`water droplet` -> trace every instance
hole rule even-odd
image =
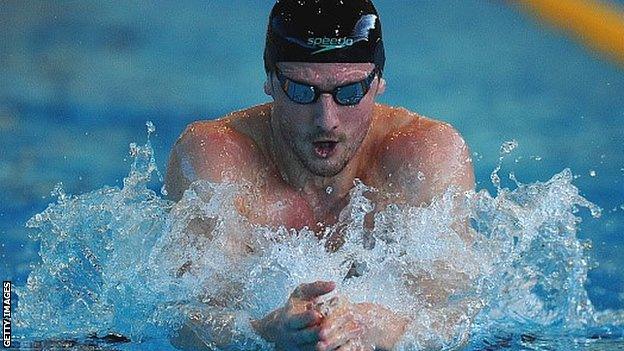
[[[490,176],[492,184],[497,188],[500,188],[500,178],[497,173],[493,172]]]
[[[156,130],[154,125],[153,122],[149,121],[146,122],[146,123],[148,134],[148,135],[154,133],[155,131]]]
[[[592,216],[592,217],[597,218],[601,217],[602,213],[602,209],[599,207],[593,204],[588,204],[589,209]]]
[[[63,202],[65,201],[67,197],[65,191],[64,191],[62,182],[58,182],[60,183],[57,183],[51,192],[51,196],[57,197],[59,202]]]
[[[518,145],[517,141],[516,140],[513,140],[505,142],[501,145],[500,151],[501,155],[508,154],[512,152]]]
[[[595,177],[596,175],[596,171],[592,170],[590,170],[589,174],[591,177]]]
[[[327,194],[331,194],[333,192],[333,188],[330,186],[328,186],[325,190],[325,191]]]
[[[130,146],[130,151],[129,149],[130,154],[132,157],[136,157],[138,155],[139,151],[139,149],[136,143],[132,142],[134,143],[130,143],[129,148]]]
[[[417,178],[421,181],[425,180],[426,178],[423,172],[422,171],[418,171],[417,176]]]
[[[516,185],[516,186],[520,187],[522,185],[517,179],[514,172],[510,172],[509,175],[509,179],[513,181]]]

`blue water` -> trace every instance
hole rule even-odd
[[[327,238],[340,231],[346,241],[336,252],[327,252],[325,242],[306,229],[298,231],[253,225],[236,213],[234,198],[248,188],[241,184],[212,184],[202,180],[193,183],[180,201],[174,204],[149,188],[158,173],[150,141],[144,145],[131,144],[132,166],[121,187],[105,187],[79,196],[67,194],[59,184],[52,193],[56,200],[26,223],[39,243],[42,263],[32,268],[27,285],[16,289],[20,301],[14,315],[17,340],[22,348],[34,348],[33,340],[70,340],[75,343],[90,344],[104,343],[108,339],[134,342],[127,345],[132,350],[154,345],[155,349],[170,348],[168,338],[178,330],[187,313],[201,313],[206,323],[195,331],[211,346],[208,325],[233,331],[233,348],[254,350],[265,346],[243,321],[260,318],[281,305],[296,285],[317,280],[335,281],[339,292],[354,302],[379,303],[411,319],[400,350],[415,350],[426,341],[442,348],[456,345],[470,334],[469,349],[480,349],[489,345],[567,349],[599,340],[612,348],[624,343],[624,311],[596,311],[584,288],[590,263],[587,256],[592,244],[577,238],[581,210],[598,219],[603,211],[580,195],[567,168],[545,182],[517,183],[513,189],[501,188],[498,166],[491,174],[496,196],[483,189],[462,199],[452,199],[452,190],[426,207],[390,206],[375,215],[374,231],[364,230],[364,216],[374,208],[365,195],[374,190],[357,181],[337,225],[328,227]],[[406,278],[424,275],[436,276],[445,282],[434,295],[449,295],[448,301],[431,304],[430,293],[421,294]],[[467,245],[451,228],[453,203],[459,201],[459,217],[470,216],[475,230],[474,243]],[[445,337],[429,323],[450,313],[474,322],[460,325]],[[517,144],[512,141],[501,146],[501,159],[509,156]],[[359,275],[343,280],[353,265]],[[215,228],[205,235],[206,225]],[[219,301],[219,307],[210,307],[213,301]]]
[[[102,4],[94,2],[37,3],[5,2],[0,5],[0,13],[6,14],[0,24],[0,178],[3,200],[0,204],[0,250],[3,278],[24,285],[32,262],[39,262],[39,243],[27,238],[26,221],[54,200],[49,194],[59,181],[67,193],[79,195],[107,185],[120,186],[130,166],[128,143],[143,140],[145,120],[153,120],[159,129],[151,138],[159,168],[163,171],[169,149],[186,124],[193,120],[215,118],[232,110],[267,101],[261,90],[263,33],[270,3],[265,1],[199,2],[190,1],[179,7],[157,2],[139,5]],[[505,3],[470,0],[460,2],[450,1],[419,1],[409,5],[391,1],[377,4],[384,26],[388,60],[386,74],[388,89],[381,101],[450,122],[462,133],[474,154],[478,188],[496,193],[489,176],[498,163],[499,147],[504,141],[517,140],[518,148],[502,162],[501,177],[503,187],[516,187],[507,176],[511,171],[523,183],[544,182],[568,167],[573,175],[573,183],[584,197],[603,209],[601,218],[593,218],[586,210],[578,214],[582,219],[576,235],[594,243],[588,252],[592,268],[584,285],[596,310],[624,309],[623,237],[624,229],[624,138],[623,69],[589,51],[566,36],[542,26]],[[501,336],[501,343],[519,347],[524,341],[518,336]],[[597,336],[609,334],[599,329]]]

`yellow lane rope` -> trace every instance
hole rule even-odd
[[[576,36],[587,46],[606,55],[624,66],[624,14],[618,7],[595,0],[517,0],[520,4],[541,19],[565,30]]]

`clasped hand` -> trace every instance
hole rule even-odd
[[[329,293],[335,289],[335,283],[318,281],[313,283],[300,285],[292,293],[284,306],[276,310],[261,320],[251,322],[259,334],[269,341],[274,342],[277,350],[295,350],[316,351],[337,350],[344,351],[363,350],[374,350],[377,345],[377,338],[380,334],[377,327],[375,312],[372,314],[375,305],[367,303],[353,304],[346,297],[338,295],[328,301],[321,303],[319,298]]]

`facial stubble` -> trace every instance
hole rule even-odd
[[[299,162],[314,175],[324,177],[332,177],[341,173],[344,169],[355,156],[366,136],[370,127],[370,122],[367,129],[359,135],[354,136],[356,141],[353,143],[348,143],[348,139],[344,133],[336,134],[322,133],[318,133],[311,135],[307,133],[304,137],[297,137],[287,132],[287,125],[282,121],[280,124],[280,133],[283,139],[285,140]],[[340,154],[334,156],[337,160],[328,160],[316,159],[312,154],[310,149],[313,141],[323,137],[329,139],[337,140],[344,149]]]

